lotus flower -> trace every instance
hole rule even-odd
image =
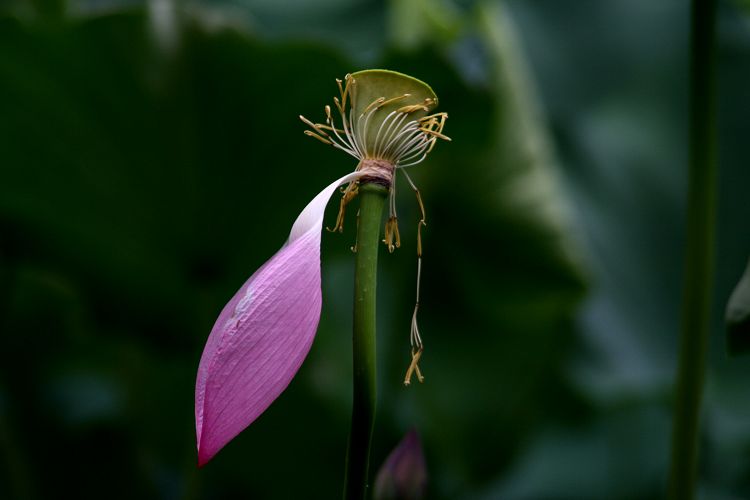
[[[341,126],[336,126],[329,106],[325,106],[326,124],[316,124],[301,117],[311,128],[305,133],[346,152],[360,161],[355,171],[336,180],[320,192],[302,211],[293,225],[288,240],[278,252],[250,277],[222,310],[207,340],[198,369],[195,397],[196,430],[199,466],[204,465],[224,446],[263,413],[290,383],[309,351],[318,325],[321,309],[320,241],[324,211],[329,199],[340,185],[347,184],[336,226],[340,231],[346,203],[356,194],[358,181],[379,182],[391,188],[391,195],[395,194],[394,173],[396,168],[412,165],[423,160],[441,134],[445,113],[427,115],[438,99],[427,85],[410,77],[385,70],[370,70],[347,75],[344,86],[337,80],[341,98],[333,98],[341,118]],[[389,218],[391,239],[397,232]],[[391,216],[395,222],[395,204],[391,201]]]

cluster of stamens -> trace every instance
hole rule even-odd
[[[357,170],[366,171],[367,177],[374,178],[389,188],[389,217],[386,223],[384,241],[390,253],[401,246],[395,202],[396,182],[395,170],[400,168],[416,195],[421,213],[417,234],[417,255],[418,259],[416,301],[412,318],[410,338],[412,358],[404,380],[405,385],[409,386],[413,373],[421,383],[424,379],[418,365],[423,350],[423,345],[417,323],[422,255],[421,230],[426,224],[426,217],[420,193],[408,174],[403,168],[415,165],[423,161],[433,148],[438,138],[450,141],[442,132],[448,114],[442,112],[416,118],[412,116],[418,112],[428,113],[436,104],[436,99],[428,98],[417,104],[407,104],[389,112],[379,125],[373,140],[369,140],[371,124],[378,121],[372,119],[382,108],[408,99],[412,95],[406,94],[388,98],[380,96],[371,102],[356,117],[357,83],[354,77],[347,75],[343,81],[336,79],[340,96],[333,99],[340,116],[340,126],[336,125],[330,105],[325,105],[326,123],[314,123],[300,115],[300,119],[311,128],[305,134],[345,152],[359,160]],[[359,182],[354,181],[344,188],[335,227],[328,230],[342,232],[347,205],[358,195]],[[356,252],[356,242],[352,250]]]
[[[408,98],[410,93],[390,98],[380,97],[368,104],[357,117],[354,111],[357,95],[357,82],[351,75],[347,75],[344,82],[336,80],[342,98],[334,97],[334,102],[341,119],[341,128],[336,126],[330,105],[325,106],[326,122],[322,124],[313,122],[300,115],[301,120],[311,128],[304,133],[345,152],[360,160],[373,159],[389,161],[396,168],[411,166],[421,162],[432,149],[437,139],[451,140],[441,133],[448,114],[438,113],[415,119],[407,120],[409,116],[417,111],[429,112],[430,108],[436,104],[435,99],[427,98],[420,104],[405,105],[389,113],[382,121],[377,131],[375,140],[370,145],[367,140],[371,119],[383,107]]]

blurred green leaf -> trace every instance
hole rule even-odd
[[[542,107],[536,94],[536,86],[525,61],[515,23],[509,10],[500,2],[484,2],[478,6],[479,31],[485,42],[490,61],[489,65],[493,82],[493,91],[499,104],[495,127],[496,139],[492,153],[497,156],[497,173],[501,189],[497,194],[498,202],[507,210],[538,224],[555,243],[548,246],[557,252],[563,268],[570,269],[572,279],[578,278],[582,280],[581,253],[575,241],[578,230],[573,226],[571,210],[560,185],[560,174]]]
[[[14,422],[27,422],[16,433],[30,442],[35,461],[42,449],[80,440],[79,454],[96,457],[100,432],[120,451],[119,470],[99,469],[93,484],[72,485],[70,492],[83,492],[126,474],[138,478],[128,489],[149,497],[154,491],[204,488],[227,498],[240,491],[261,496],[304,496],[310,483],[324,496],[338,495],[340,469],[329,465],[342,459],[348,416],[349,353],[346,347],[350,317],[349,239],[327,235],[323,247],[326,300],[319,336],[310,358],[289,390],[194,482],[192,385],[199,352],[218,310],[247,276],[281,245],[297,212],[319,188],[353,167],[348,158],[305,138],[297,114],[312,116],[336,93],[335,80],[353,69],[336,51],[297,44],[262,43],[233,29],[209,29],[185,16],[177,44],[165,53],[142,13],[133,12],[44,27],[5,19],[0,30],[0,92],[8,102],[0,130],[4,182],[0,186],[0,229],[13,234],[1,247],[9,270],[28,260],[51,269],[76,292],[81,316],[76,333],[51,318],[34,327],[35,339],[61,339],[61,358],[35,381],[47,396],[13,392]],[[440,457],[435,476],[446,479],[434,489],[437,498],[454,497],[469,484],[489,480],[511,459],[538,416],[565,413],[566,383],[555,382],[556,398],[545,397],[564,363],[573,315],[583,289],[581,278],[560,242],[555,225],[532,205],[507,204],[509,176],[494,143],[499,136],[497,95],[467,86],[441,53],[426,51],[390,54],[378,65],[408,72],[433,84],[450,119],[446,130],[455,142],[442,144],[414,175],[423,191],[428,212],[422,319],[427,337],[425,368],[429,383],[405,393],[400,384],[408,357],[408,323],[413,305],[414,243],[384,262],[381,353],[383,382],[380,436],[399,435],[403,426],[422,421],[431,450]],[[3,331],[19,331],[36,309],[23,297],[4,317]],[[405,189],[398,199],[406,237],[415,238],[417,205]],[[466,389],[486,380],[506,389],[504,394],[468,397]],[[294,482],[280,480],[291,452],[304,467]],[[2,369],[6,381],[20,366],[13,361]],[[300,86],[299,67],[316,68]],[[85,394],[95,395],[90,407],[76,407]],[[49,357],[28,357],[27,371]],[[40,462],[34,474],[43,474],[50,465]],[[482,457],[504,450],[491,464]],[[30,431],[47,426],[57,434]],[[39,410],[57,408],[41,420]],[[249,467],[259,472],[250,478],[243,472]],[[336,272],[347,268],[335,287]],[[310,415],[304,425],[296,415]],[[112,366],[123,371],[113,379]]]
[[[730,354],[739,354],[747,352],[750,348],[750,259],[746,269],[735,287],[729,299],[726,309],[725,317],[727,333],[728,349]]]
[[[456,37],[463,21],[461,13],[451,0],[390,0],[388,12],[388,17],[392,43],[401,49],[408,50],[413,50],[428,42],[432,41],[442,45]]]

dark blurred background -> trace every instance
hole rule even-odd
[[[429,473],[428,499],[659,499],[665,488],[685,230],[688,2],[680,1],[264,0],[189,1],[169,0],[0,0],[0,498],[228,499],[339,498],[349,417],[353,220],[344,234],[323,235],[323,314],[313,350],[289,388],[262,417],[201,470],[196,469],[193,398],[196,369],[205,340],[222,306],[251,273],[283,243],[297,213],[320,189],[355,166],[349,157],[303,136],[299,113],[318,120],[336,92],[334,78],[372,66],[403,71],[431,83],[449,117],[445,132],[453,138],[412,171],[427,208],[421,316],[426,384],[403,388],[415,278],[416,202],[405,189],[398,199],[403,245],[393,256],[382,252],[379,293],[379,403],[372,473],[411,426],[422,435]],[[700,494],[707,499],[750,498],[750,360],[726,356],[722,309],[750,254],[750,151],[747,146],[750,99],[750,10],[747,3],[723,1],[719,10],[719,221],[711,349],[701,436]],[[326,220],[333,223],[336,203],[332,202]]]

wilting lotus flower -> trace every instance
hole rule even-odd
[[[246,281],[221,312],[207,340],[198,369],[195,398],[196,429],[199,465],[205,464],[226,444],[256,419],[287,387],[308,353],[318,325],[321,309],[320,245],[324,208],[338,186],[348,183],[343,199],[336,228],[341,229],[345,205],[356,195],[358,180],[365,178],[391,187],[391,196],[395,193],[394,169],[420,163],[433,147],[437,138],[445,138],[441,133],[446,114],[427,115],[437,104],[437,98],[426,84],[407,76],[384,70],[370,70],[347,75],[345,82],[338,81],[341,99],[333,98],[341,119],[341,126],[335,125],[330,106],[326,106],[326,124],[316,124],[302,118],[312,129],[307,134],[346,152],[360,161],[355,171],[336,180],[320,192],[303,210],[293,225],[288,240],[281,249]],[[398,245],[398,232],[395,226],[395,205],[391,197],[391,216],[386,232],[392,250],[394,234]]]

